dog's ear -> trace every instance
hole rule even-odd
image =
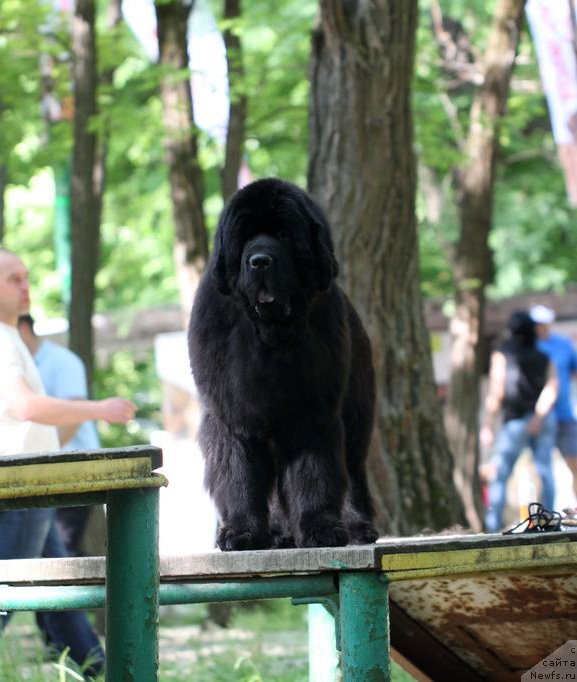
[[[335,255],[330,226],[322,209],[314,202],[310,196],[303,192],[301,206],[309,222],[311,245],[313,256],[313,266],[317,288],[321,292],[327,291],[338,274],[339,268]]]
[[[213,252],[211,262],[211,276],[218,291],[223,294],[227,295],[231,293],[230,287],[228,281],[227,274],[226,261],[223,243],[223,237],[224,227],[221,221],[218,227],[214,242]]]
[[[318,229],[314,236],[315,241],[316,257],[317,282],[319,291],[323,292],[328,290],[339,272],[339,268],[338,263],[334,255],[332,241],[329,234],[329,243],[324,237],[323,233],[325,228],[322,224],[318,224]],[[328,229],[328,222],[325,227]]]
[[[239,203],[240,191],[230,201],[221,214],[215,236],[210,268],[213,280],[219,292],[226,295],[231,294],[235,287],[238,276],[242,252],[242,227],[245,213]]]

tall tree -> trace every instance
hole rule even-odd
[[[223,32],[229,77],[229,115],[224,164],[222,170],[222,196],[226,202],[238,188],[238,178],[241,167],[244,145],[247,108],[247,97],[245,89],[242,44],[239,34],[239,29],[235,22],[242,15],[241,0],[224,0],[224,10],[223,14],[226,24]]]
[[[159,63],[162,70],[160,92],[162,103],[165,134],[165,151],[169,174],[175,231],[174,255],[184,315],[185,319],[192,303],[193,295],[208,258],[208,242],[203,208],[204,194],[204,184],[198,158],[198,140],[194,125],[193,104],[190,81],[188,50],[188,22],[195,0],[170,0],[155,3],[159,50]]]
[[[90,387],[93,370],[93,351],[94,343],[92,321],[95,305],[96,288],[95,283],[100,257],[100,230],[106,175],[108,128],[106,121],[97,127],[96,118],[100,111],[98,103],[99,87],[110,88],[112,84],[114,66],[109,64],[99,77],[98,68],[95,4],[93,0],[77,0],[72,26],[73,86],[74,96],[73,131],[73,157],[72,161],[70,214],[71,220],[70,234],[71,240],[71,283],[69,317],[70,328],[69,345],[84,361]],[[121,0],[109,0],[105,21],[107,31],[112,33],[121,21]]]
[[[102,199],[100,180],[97,175],[97,134],[93,126],[97,111],[97,63],[95,33],[95,4],[93,0],[77,0],[72,25],[72,54],[74,103],[73,132],[74,137],[71,182],[71,296],[69,316],[70,327],[69,338],[69,347],[80,356],[85,364],[90,385],[93,367],[93,339],[92,318],[94,309],[95,281],[99,261],[100,231],[100,222]]]
[[[98,139],[94,173],[95,191],[99,200],[100,204],[102,204],[106,183],[106,170],[110,129],[106,117],[100,128],[101,135]],[[121,0],[108,0],[105,22],[106,33],[112,41],[116,35],[116,31],[122,22]],[[117,64],[109,63],[100,71],[98,82],[99,90],[111,90],[113,86],[114,72]],[[100,226],[100,216],[99,218],[99,228]]]
[[[410,93],[417,15],[417,0],[376,0],[372,2],[321,0],[319,24],[313,35],[311,71],[310,155],[308,185],[326,210],[335,231],[335,244],[345,287],[364,320],[372,341],[377,383],[376,431],[368,461],[381,530],[409,534],[425,527],[440,529],[461,520],[461,508],[451,477],[453,464],[444,433],[442,417],[434,386],[428,334],[424,322],[420,291],[417,234],[414,206],[416,180]]]
[[[452,256],[455,284],[455,310],[451,323],[452,344],[451,359],[451,373],[445,417],[449,440],[455,459],[454,480],[465,507],[469,526],[478,531],[482,526],[479,513],[481,507],[478,480],[478,419],[480,403],[479,388],[484,327],[485,291],[493,276],[493,260],[489,242],[492,220],[496,163],[499,146],[499,127],[504,115],[517,50],[525,0],[497,0],[492,28],[480,67],[482,79],[471,105],[469,130],[462,146],[463,160],[455,169],[453,179],[459,226],[459,236]]]

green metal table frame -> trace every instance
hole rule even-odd
[[[391,630],[389,622],[389,592],[393,611],[398,617],[396,601],[406,599],[400,586],[407,581],[409,594],[412,582],[473,576],[536,574],[547,572],[572,575],[577,564],[577,539],[574,533],[547,534],[543,537],[481,536],[442,538],[391,538],[372,546],[200,554],[159,560],[158,549],[159,488],[168,482],[157,470],[163,462],[159,448],[143,447],[70,453],[48,453],[0,458],[0,509],[99,504],[107,504],[107,558],[10,560],[0,562],[0,610],[52,610],[106,607],[106,681],[157,682],[159,665],[158,636],[159,605],[292,597],[294,604],[322,605],[322,614],[328,611],[334,616],[329,641],[340,650],[340,670],[342,682],[385,682],[390,680],[390,652]],[[481,679],[469,669],[445,679]],[[332,664],[310,679],[329,679],[336,667]],[[462,665],[445,657],[444,669],[463,670]],[[321,641],[311,627],[311,651]]]
[[[106,681],[111,682],[122,680],[147,681],[157,680],[158,662],[158,636],[159,582],[158,524],[159,488],[167,483],[164,476],[152,472],[162,464],[162,452],[157,448],[144,446],[109,450],[104,449],[86,453],[44,453],[0,458],[0,509],[13,509],[105,503],[107,507],[107,533],[106,588],[98,604],[106,609]],[[18,608],[8,595],[10,588],[4,586],[0,601],[0,610],[18,610],[83,608],[83,595],[88,588],[80,586],[64,586],[51,603],[41,606],[34,596],[37,590],[47,594],[47,588],[24,587]]]
[[[12,611],[98,608],[105,606],[107,615],[106,646],[107,654],[106,679],[111,682],[125,679],[137,682],[155,682],[158,678],[157,621],[155,616],[159,605],[241,601],[291,597],[295,605],[321,603],[335,616],[337,648],[341,653],[342,681],[347,682],[382,682],[390,680],[388,603],[386,582],[373,572],[366,572],[239,579],[215,579],[179,584],[162,583],[157,592],[154,577],[148,569],[133,573],[134,564],[129,559],[120,575],[113,571],[107,578],[106,585],[62,586],[0,586],[0,604],[3,609]]]
[[[158,605],[250,600],[291,597],[295,604],[319,602],[329,607],[336,619],[337,646],[341,649],[342,681],[382,682],[390,679],[388,651],[389,638],[387,585],[377,571],[347,572],[338,570],[271,577],[214,577],[190,581],[160,584],[158,548],[158,517],[159,487],[166,484],[166,478],[152,472],[161,465],[161,450],[145,446],[87,453],[48,453],[36,456],[17,456],[0,461],[0,508],[8,509],[105,503],[107,507],[107,547],[105,585],[0,585],[0,609],[10,611],[78,609],[106,607],[106,681],[156,682],[158,678]]]
[[[494,595],[495,585],[503,575],[503,600],[509,598],[511,587],[506,576],[513,576],[517,585],[523,577],[530,584],[544,575],[546,580],[568,580],[567,594],[573,595],[573,584],[567,576],[574,576],[577,563],[577,532],[564,532],[543,534],[391,538],[369,546],[196,554],[179,557],[158,557],[158,489],[166,480],[153,472],[160,459],[150,448],[146,451],[121,452],[117,461],[108,462],[99,454],[83,453],[81,461],[64,461],[53,477],[51,462],[4,463],[0,460],[0,508],[107,502],[108,552],[105,558],[12,560],[0,562],[0,608],[11,610],[94,608],[105,606],[107,614],[107,681],[155,682],[158,678],[158,604],[182,604],[292,597],[294,604],[306,604],[323,616],[326,638],[328,655],[322,660],[322,639],[314,622],[310,623],[310,650],[320,667],[315,671],[311,665],[311,680],[327,680],[334,676],[335,658],[326,665],[335,643],[340,652],[340,671],[343,682],[380,682],[390,680],[390,643],[418,660],[417,670],[431,670],[431,679],[461,679],[473,682],[484,678],[455,653],[439,645],[439,633],[426,631],[419,623],[420,611],[411,608],[412,595],[425,581],[436,595],[439,581],[459,583],[466,575],[477,581],[489,581]],[[82,463],[90,465],[82,477]],[[335,617],[332,621],[324,617],[328,611]],[[394,617],[389,625],[389,608]],[[26,472],[21,468],[33,464]]]

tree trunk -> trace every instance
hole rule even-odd
[[[71,182],[71,278],[70,329],[69,344],[71,349],[79,355],[85,364],[89,386],[91,381],[93,366],[93,341],[92,318],[94,309],[95,281],[99,259],[101,198],[96,187],[95,167],[97,144],[97,134],[88,128],[97,111],[97,84],[95,30],[95,4],[93,0],[77,0],[72,27],[74,111],[74,141]]]
[[[435,390],[428,333],[424,321],[420,291],[417,232],[414,205],[416,179],[410,94],[418,0],[376,0],[372,2],[322,0],[319,25],[312,39],[309,189],[323,205],[334,228],[337,255],[341,265],[341,281],[364,320],[372,342],[377,384],[377,403],[375,432],[369,458],[370,478],[381,531],[408,534],[427,527],[440,529],[462,520],[459,499],[451,483],[452,460],[444,434],[442,416]]]
[[[240,37],[234,26],[226,28],[223,33],[223,37],[226,49],[230,105],[224,164],[222,171],[222,195],[225,202],[238,190],[238,179],[243,157],[246,118],[247,110],[247,98],[245,93],[244,70],[242,59],[242,45]],[[224,20],[233,21],[241,16],[241,0],[224,0]]]
[[[174,254],[184,318],[183,323],[188,319],[194,293],[208,257],[208,244],[203,209],[204,191],[202,174],[199,166],[197,152],[197,138],[193,122],[193,108],[190,81],[187,36],[188,21],[194,2],[172,1],[155,3],[159,49],[159,60],[162,70],[160,93],[162,103],[165,134],[165,151],[169,174],[175,231],[175,241]]]
[[[485,290],[493,275],[493,262],[488,240],[492,222],[493,194],[499,127],[504,112],[517,49],[525,0],[499,0],[483,63],[484,80],[475,97],[470,114],[470,127],[466,144],[464,164],[457,169],[454,180],[460,226],[460,233],[454,256],[456,291],[456,308],[451,324],[452,343],[451,360],[451,377],[445,414],[447,433],[455,459],[454,480],[464,505],[469,525],[478,532],[482,528],[478,470],[479,457],[478,440],[478,420],[480,404],[479,387],[481,369]]]
[[[103,135],[98,146],[95,167],[95,188],[101,210],[106,183],[106,168],[108,145],[110,130],[108,124],[108,118],[105,118],[103,129]],[[108,4],[106,14],[106,30],[109,34],[113,34],[122,21],[121,0],[108,0]],[[99,80],[100,86],[104,89],[112,90],[113,86],[114,70],[113,66],[101,72]]]

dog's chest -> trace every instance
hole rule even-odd
[[[331,371],[322,363],[315,361],[314,354],[308,348],[300,348],[292,352],[289,348],[284,352],[261,352],[257,349],[248,349],[242,358],[234,352],[229,358],[228,387],[222,406],[242,430],[255,434],[274,436],[280,430],[284,431],[288,428],[298,428],[300,424],[314,420],[314,415],[335,413],[339,411],[342,392],[342,387],[338,372]]]

